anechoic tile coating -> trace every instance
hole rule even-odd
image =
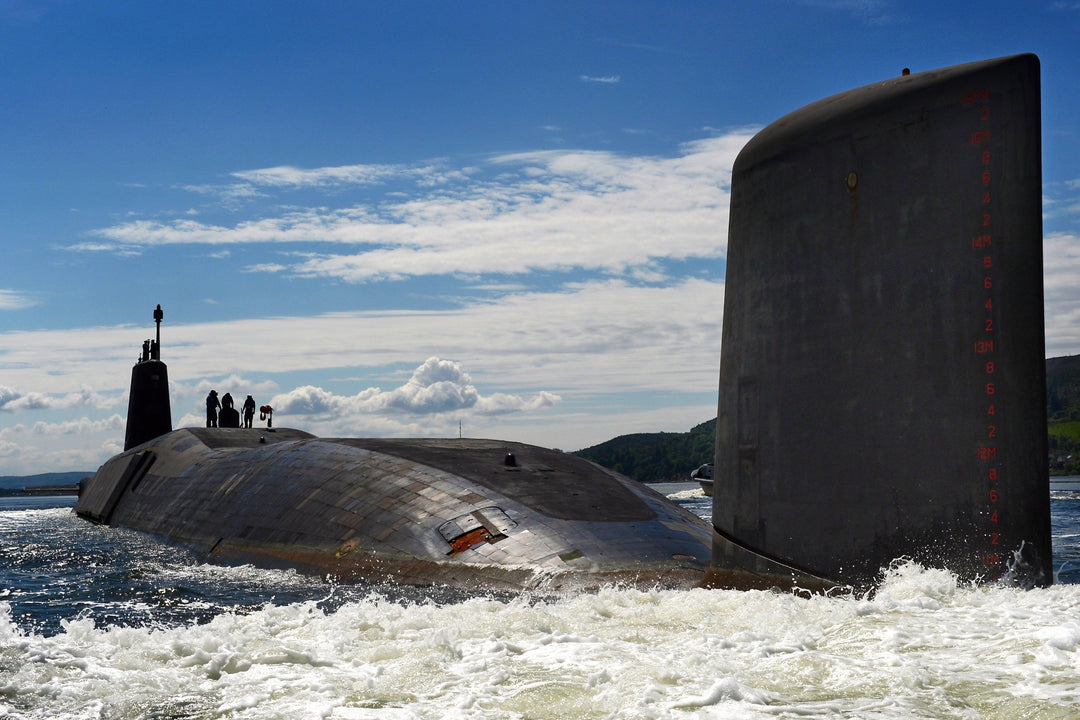
[[[710,530],[702,521],[647,488],[576,457],[523,444],[484,440],[318,439],[297,430],[193,429],[175,431],[120,455],[103,465],[82,493],[75,510],[95,521],[130,527],[194,547],[211,559],[357,576],[385,573],[408,581],[475,582],[475,573],[463,573],[461,567],[499,569],[527,578],[529,569],[624,573],[699,570],[709,564]]]

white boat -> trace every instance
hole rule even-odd
[[[705,495],[711,497],[713,494],[713,466],[710,462],[700,466],[690,473],[690,477],[699,483]]]

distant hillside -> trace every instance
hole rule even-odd
[[[67,485],[76,484],[83,478],[94,473],[93,471],[77,472],[64,472],[48,473],[25,476],[0,476],[0,489],[21,489],[25,487],[48,485]]]
[[[715,419],[699,424],[686,433],[649,433],[625,435],[573,453],[642,482],[686,480],[693,469],[706,462],[712,462],[715,442]]]
[[[1051,423],[1069,420],[1080,420],[1080,355],[1048,359],[1046,362],[1048,418]]]
[[[695,426],[687,433],[647,433],[624,435],[574,453],[642,482],[688,479],[689,473],[701,464],[712,461],[715,438],[715,418]],[[1080,475],[1080,355],[1046,360],[1048,433],[1052,474]]]
[[[1080,355],[1047,359],[1046,367],[1047,377],[1047,398],[1048,436],[1051,459],[1050,464],[1052,474],[1080,475]]]

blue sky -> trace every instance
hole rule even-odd
[[[741,146],[762,126],[813,100],[901,73],[1030,51],[1042,60],[1047,355],[1080,354],[1080,93],[1080,2],[894,2],[890,0],[758,0],[754,2],[77,2],[0,0],[0,475],[94,468],[121,447],[130,368],[153,329],[154,304],[164,306],[163,358],[169,365],[175,426],[200,424],[202,400],[210,388],[274,404],[277,423],[328,435],[497,437],[574,450],[629,432],[685,430],[716,415],[730,167]]]

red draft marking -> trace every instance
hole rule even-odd
[[[977,223],[977,231],[970,239],[971,249],[979,251],[972,259],[981,270],[982,284],[977,296],[985,313],[982,322],[983,338],[972,342],[973,355],[979,358],[984,376],[994,377],[998,368],[994,356],[998,328],[995,324],[993,292],[995,285],[992,274],[995,256],[991,230],[993,218],[993,150],[990,144],[993,137],[990,125],[992,115],[990,88],[984,87],[962,94],[962,105],[975,107],[967,137],[968,145],[977,149],[978,171],[971,176],[971,183],[980,190],[980,202],[971,219]],[[991,425],[980,419],[980,424],[985,430],[984,442],[975,447],[976,460],[984,463],[988,504],[982,515],[989,525],[979,541],[984,550],[977,555],[979,562],[991,572],[1002,570],[1002,555],[994,547],[1004,544],[1000,532],[994,530],[999,524],[999,457],[998,448],[991,443],[995,442],[1002,419],[997,410],[997,395],[1000,389],[996,382],[984,382],[982,395],[986,400],[985,418],[993,418]]]

